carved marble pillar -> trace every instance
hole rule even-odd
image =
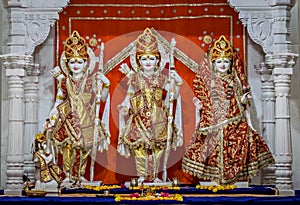
[[[34,48],[44,42],[48,35],[51,27],[59,17],[58,12],[68,4],[69,0],[40,0],[36,1],[20,0],[2,0],[3,7],[7,10],[7,18],[9,26],[8,37],[8,42],[5,49],[6,53],[2,56],[3,60],[3,65],[6,70],[6,77],[8,78],[9,100],[9,110],[8,112],[9,120],[8,124],[9,130],[7,138],[8,143],[7,158],[6,162],[0,163],[7,163],[7,170],[1,170],[1,180],[3,180],[2,174],[6,171],[7,177],[5,190],[7,194],[21,193],[23,181],[22,177],[24,173],[24,159],[27,163],[29,159],[28,152],[31,146],[31,140],[29,137],[33,132],[35,126],[36,120],[35,116],[38,110],[38,106],[33,107],[37,102],[36,89],[37,81],[36,76],[29,76],[26,80],[26,120],[24,123],[24,86],[26,69],[32,67]],[[29,169],[32,170],[32,165],[25,164],[25,174]]]
[[[249,34],[253,41],[261,45],[265,53],[265,64],[273,68],[273,72],[275,91],[275,129],[274,154],[276,163],[275,180],[276,186],[279,190],[279,195],[294,195],[292,180],[292,162],[293,162],[291,145],[290,118],[290,113],[289,109],[290,105],[289,97],[291,76],[297,55],[292,51],[290,37],[290,11],[296,2],[293,0],[267,0],[263,1],[259,0],[246,1],[232,0],[227,0],[239,13],[239,17],[247,28]]]
[[[3,1],[4,5],[8,12],[8,18],[9,30],[7,48],[8,53],[3,58],[3,65],[6,72],[5,74],[8,79],[8,93],[9,105],[8,116],[9,120],[8,124],[7,151],[7,161],[6,159],[7,168],[6,173],[7,177],[5,193],[9,194],[16,194],[20,193],[23,187],[23,181],[22,177],[24,172],[23,167],[24,156],[23,155],[24,115],[24,84],[25,68],[26,64],[32,61],[32,57],[24,55],[25,46],[24,44],[26,27],[24,19],[25,15],[23,2],[19,1],[7,0],[8,1]]]
[[[24,93],[25,105],[25,110],[24,133],[24,141],[23,145],[24,153],[24,174],[28,176],[32,181],[34,180],[35,168],[35,164],[32,159],[33,158],[32,153],[32,146],[34,139],[34,135],[37,134],[38,116],[37,110],[38,104],[38,93],[39,87],[38,89],[39,76],[43,74],[45,67],[40,65],[36,64],[35,65],[31,63],[26,67],[27,75],[25,79]]]
[[[260,76],[262,84],[261,88],[262,96],[261,94],[263,115],[262,116],[262,133],[263,137],[266,141],[273,154],[274,152],[275,130],[275,94],[274,83],[272,73],[272,69],[266,67],[265,63],[261,63],[260,66],[256,67],[256,71]],[[261,179],[262,179],[261,183],[264,185],[275,185],[275,169],[276,169],[275,165],[272,165],[262,169],[261,174]]]
[[[285,67],[289,64],[295,64],[293,56],[281,56],[275,60],[279,63],[280,58],[282,63],[274,65],[273,76],[274,74],[275,96],[275,125],[275,140],[274,155],[276,163],[276,169],[275,173],[276,179],[276,186],[279,190],[280,195],[294,195],[293,185],[292,180],[292,164],[293,160],[292,153],[292,144],[290,128],[290,99],[289,101],[290,91],[291,76],[293,73],[293,69],[290,67]]]
[[[20,56],[22,55],[10,56],[3,56],[3,65],[5,69],[5,74],[8,78],[9,116],[8,148],[7,155],[7,183],[6,191],[7,193],[20,191],[23,187],[23,181],[22,177],[24,172],[23,169],[23,163],[24,159],[23,152],[23,139],[24,131],[23,133],[24,113],[24,83],[25,69],[26,65],[32,61],[32,56]]]
[[[290,127],[290,102],[289,98],[290,94],[290,89],[291,77],[293,73],[293,68],[297,55],[293,53],[290,38],[290,18],[291,14],[290,12],[291,8],[294,4],[294,1],[288,0],[268,0],[268,2],[272,8],[273,12],[273,38],[274,40],[272,49],[272,53],[266,55],[266,63],[273,66],[273,70],[275,90],[275,144],[274,150],[275,152],[276,169],[275,173],[276,179],[276,187],[278,188],[281,195],[294,195],[292,176],[293,173],[292,168],[293,159],[292,154],[292,141]]]

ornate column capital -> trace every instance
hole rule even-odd
[[[258,65],[254,65],[254,68],[256,72],[261,78],[261,82],[263,83],[270,80],[270,79],[272,75],[272,69],[273,67],[266,64],[266,63],[263,62]]]
[[[30,66],[32,64],[33,58],[31,55],[4,55],[2,56],[3,62],[3,67],[5,68],[7,77],[13,76],[24,77],[26,74],[26,67]]]
[[[294,7],[295,1],[296,0],[266,0],[266,1],[270,6],[274,6],[283,5],[287,6],[287,5],[292,7],[293,5]]]
[[[261,46],[266,54],[271,53],[276,53],[283,50],[288,52],[290,48],[289,44],[291,43],[288,41],[289,33],[290,9],[294,6],[295,2],[294,0],[268,0],[264,1],[258,0],[247,1],[233,0],[228,0],[228,3],[239,13],[239,17],[243,24],[243,25],[247,27],[248,33],[250,37],[253,41]],[[281,40],[284,42],[277,42]],[[281,46],[283,48],[277,48]]]
[[[270,5],[267,4],[266,1],[257,0],[247,1],[232,0],[228,0],[228,2],[239,14],[239,18],[244,26],[246,27],[249,35],[253,41],[262,47],[264,52],[267,53],[271,52],[274,39],[273,40],[272,30],[273,18],[272,13],[270,9]]]
[[[273,68],[277,68],[275,67],[281,68],[285,68],[283,69],[289,68],[293,68],[293,67],[295,64],[298,57],[298,54],[292,53],[281,53],[277,54],[268,54],[265,56],[265,60],[266,64]]]
[[[50,31],[50,27],[54,25],[55,22],[59,17],[58,13],[69,3],[69,0],[30,0],[32,1],[24,0],[4,0],[3,3],[4,7],[7,9],[10,22],[10,41],[7,45],[11,48],[7,50],[11,53],[23,53],[27,55],[31,55],[34,51],[35,47],[39,45],[44,42],[48,35]],[[13,36],[23,36],[23,38],[15,37]],[[20,26],[25,28],[20,30]]]

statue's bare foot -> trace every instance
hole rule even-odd
[[[66,177],[63,181],[63,183],[69,183],[70,182],[70,178],[68,177]]]
[[[145,181],[145,178],[143,177],[139,177],[138,180],[138,184],[139,184]]]
[[[158,178],[156,178],[152,181],[155,183],[162,183],[162,180]]]
[[[77,181],[76,181],[69,187],[72,188],[80,188],[81,187],[79,182]]]
[[[82,176],[81,178],[80,176],[81,182],[88,182],[88,180]]]

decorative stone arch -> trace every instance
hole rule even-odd
[[[6,192],[10,193],[16,190],[20,193],[22,189],[22,177],[25,172],[30,172],[33,168],[29,157],[30,149],[25,147],[31,147],[31,139],[22,136],[33,136],[37,128],[37,116],[28,114],[27,110],[34,110],[38,101],[37,91],[39,75],[44,71],[42,67],[33,63],[33,53],[36,47],[45,41],[49,33],[50,28],[59,17],[58,13],[69,4],[69,0],[2,0],[4,8],[8,11],[9,27],[9,42],[7,45],[7,53],[2,56],[4,66],[8,80],[9,96],[9,106],[14,108],[9,110],[9,123],[7,159],[7,169]],[[249,35],[253,41],[260,45],[265,53],[265,60],[257,70],[261,77],[263,85],[274,88],[266,92],[272,100],[264,103],[264,106],[274,106],[274,113],[264,113],[264,119],[270,119],[263,125],[267,127],[267,137],[271,136],[271,140],[274,145],[273,150],[276,160],[276,185],[279,189],[281,194],[294,195],[292,184],[292,162],[289,107],[289,94],[292,71],[297,55],[291,51],[291,43],[289,40],[289,32],[290,10],[294,5],[294,0],[254,0],[250,1],[232,0],[227,1],[238,13],[243,25],[247,27]],[[25,116],[23,116],[23,109],[25,109]]]

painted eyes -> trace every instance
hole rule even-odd
[[[78,63],[78,64],[82,64],[85,62],[81,59],[72,59],[68,62],[73,65],[73,64]]]
[[[218,60],[215,62],[219,64],[223,62],[223,63],[228,64],[229,62],[229,60]]]
[[[145,57],[147,56],[141,58],[142,61],[146,61],[148,59],[152,61],[156,60],[156,58],[154,57]]]

